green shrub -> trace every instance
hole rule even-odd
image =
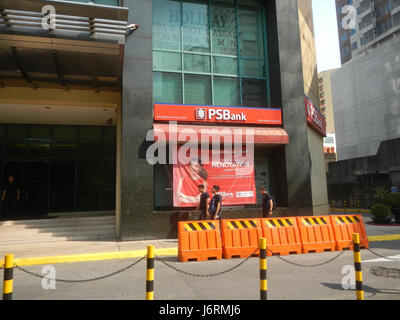
[[[374,189],[373,199],[377,202],[375,203],[386,204],[387,204],[385,197],[389,194],[389,192],[386,188],[382,186],[383,187],[378,187]]]
[[[371,214],[375,217],[380,217],[378,218],[384,217],[388,217],[392,215],[391,211],[389,207],[383,204],[376,204],[371,207]]]
[[[385,196],[385,200],[389,206],[390,206],[395,209],[400,209],[400,193],[390,193]]]

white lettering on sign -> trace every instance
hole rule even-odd
[[[234,114],[230,112],[232,111],[225,109],[209,109],[208,111],[208,117],[204,117],[204,112],[207,112],[207,110],[205,109],[197,109],[196,112],[196,119],[201,120],[205,120],[206,118],[209,120],[213,120],[234,121],[247,121],[247,116],[246,114],[242,112],[239,114]]]

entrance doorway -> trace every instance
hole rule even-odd
[[[13,213],[3,211],[2,216],[10,219],[28,218],[41,217],[47,213],[48,203],[48,178],[49,164],[45,161],[12,161],[4,163],[4,186],[10,175],[14,177],[14,181],[20,191],[20,199]]]

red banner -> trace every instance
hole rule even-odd
[[[223,206],[230,205],[256,204],[255,176],[254,169],[254,161],[225,161],[223,155],[221,155],[219,161],[212,162],[212,156],[211,151],[207,158],[200,156],[192,159],[190,163],[185,165],[179,163],[173,166],[173,199],[174,207],[194,207],[198,205],[200,197],[198,186],[202,184],[206,187],[208,193],[212,199],[212,189],[213,185],[220,185],[219,191],[223,199]]]
[[[164,104],[154,104],[154,121],[161,121],[193,122],[202,123],[228,123],[268,125],[282,125],[282,118],[281,109],[228,107],[212,106],[180,105]]]
[[[307,120],[308,124],[326,138],[326,120],[324,116],[314,105],[310,99],[306,96],[305,97],[305,101]]]

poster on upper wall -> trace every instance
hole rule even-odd
[[[254,171],[254,161],[235,161],[236,157],[231,157],[232,161],[226,161],[222,151],[219,155],[219,161],[212,161],[212,155],[210,150],[207,157],[201,156],[191,158],[189,164],[183,164],[179,163],[173,165],[173,203],[174,207],[197,207],[200,198],[198,185],[204,185],[211,199],[213,185],[219,185],[223,201],[223,206],[251,204],[256,204],[255,174]]]

